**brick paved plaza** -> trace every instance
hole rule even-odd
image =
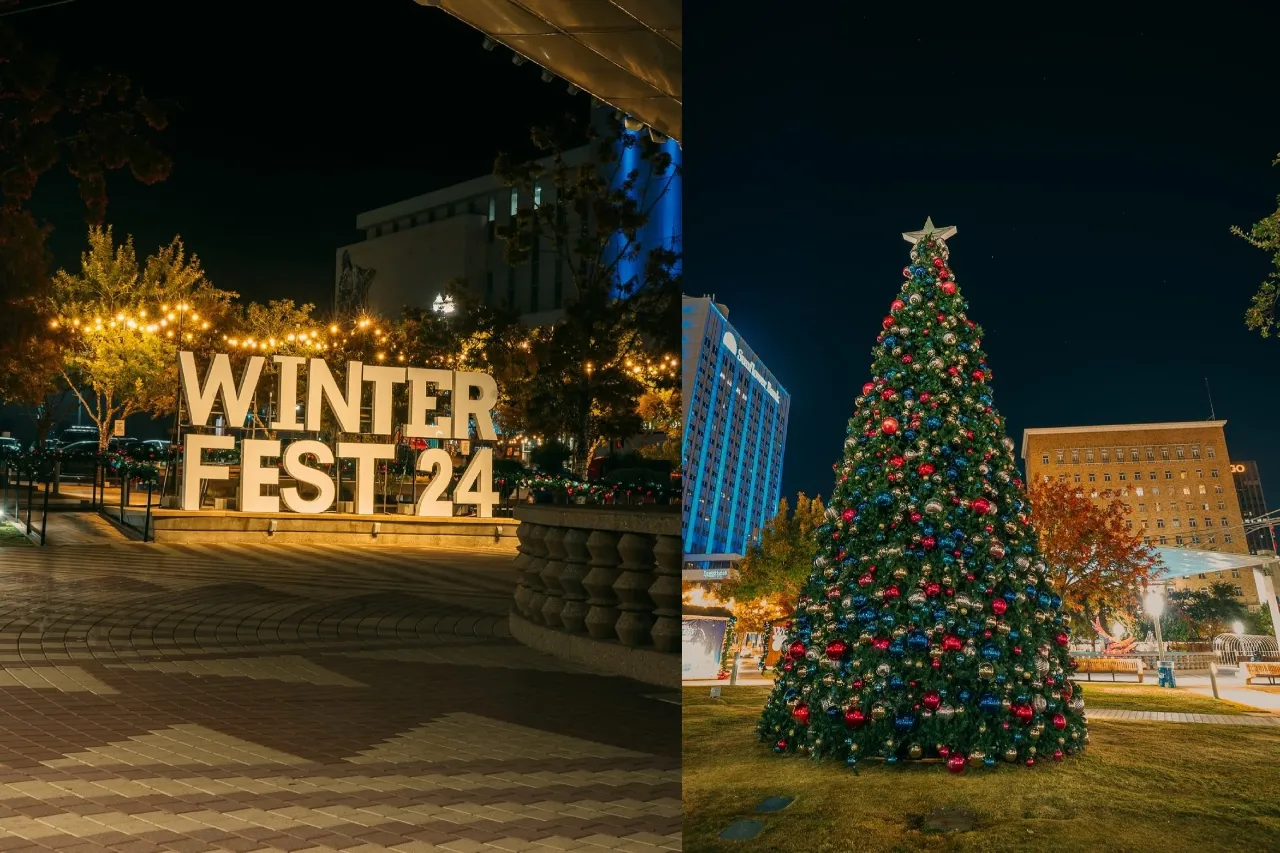
[[[509,638],[505,622],[515,578],[509,557],[389,548],[177,546],[116,542],[0,550],[0,850],[241,851],[357,850],[446,851],[613,850],[647,853],[680,849],[679,698],[638,683],[592,675],[525,648]]]

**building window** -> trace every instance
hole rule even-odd
[[[1144,545],[1150,546],[1151,542],[1151,538],[1148,536],[1144,536],[1142,540]]]
[[[1139,452],[1138,448],[1130,448],[1130,455],[1131,461],[1135,463],[1139,461]]]
[[[1146,513],[1146,507],[1145,503],[1139,503],[1138,506],[1138,511],[1142,513]]]
[[[1149,471],[1149,479],[1153,481],[1159,479],[1157,478],[1157,474],[1155,471],[1151,471],[1150,473]]]
[[[533,194],[533,206],[536,208],[541,207],[542,191],[541,185],[535,182]]]
[[[1059,477],[1058,482],[1061,483],[1065,483],[1066,481],[1066,475],[1064,474],[1060,474]]]
[[[1109,454],[1109,450],[1103,447],[1100,452],[1101,454],[1101,460],[1103,463],[1107,463],[1110,461]]]
[[[1046,452],[1042,456],[1042,464],[1047,465],[1049,464],[1049,456]]]
[[[1098,496],[1098,492],[1096,488],[1095,488],[1091,490],[1090,495],[1091,498],[1097,498]]]
[[[1226,517],[1222,517],[1221,520],[1221,526],[1226,527],[1228,526],[1228,520]]]
[[[1042,483],[1046,483],[1045,484],[1049,483],[1049,475],[1045,474],[1046,475],[1042,475]]]
[[[1149,529],[1149,519],[1141,519],[1141,524],[1143,529],[1145,530]]]
[[[1209,458],[1216,458],[1216,453],[1215,449],[1213,445],[1208,445],[1206,448],[1206,453]]]
[[[1169,452],[1169,447],[1160,447],[1160,453],[1161,459],[1166,461],[1170,459]]]
[[[1159,543],[1162,546],[1167,544],[1167,537],[1163,535],[1158,537]]]
[[[1199,445],[1191,445],[1191,455],[1193,459],[1200,459],[1200,449]]]
[[[1079,483],[1081,482],[1081,478],[1080,473],[1076,472],[1073,476],[1074,482],[1078,484]]]
[[[1231,575],[1233,579],[1240,579],[1239,569],[1234,567],[1231,571]]]
[[[1079,450],[1071,450],[1071,458],[1072,464],[1080,464],[1080,455]]]
[[[1139,486],[1135,488],[1135,494],[1140,497],[1144,495],[1144,487]]]
[[[1192,517],[1188,519],[1188,526],[1192,528],[1197,527],[1197,523],[1196,518]]]
[[[1145,448],[1145,455],[1147,461],[1154,461],[1154,448],[1149,446]]]
[[[1196,477],[1199,479],[1203,479],[1203,469],[1198,467],[1195,471]]]
[[[1103,477],[1104,482],[1111,482],[1111,472],[1104,472]]]
[[[1139,481],[1143,479],[1141,471],[1134,471],[1133,477],[1135,481]]]
[[[1207,579],[1206,578],[1206,574],[1204,573],[1199,573],[1198,575],[1198,579],[1203,580]]]
[[[1127,520],[1126,521],[1126,526],[1128,530],[1132,530],[1133,528],[1133,523],[1131,519]]]
[[[1175,543],[1178,545],[1182,545],[1184,541],[1182,535],[1175,535]]]
[[[1152,488],[1152,494],[1156,496],[1160,495],[1160,488],[1159,486],[1155,486],[1153,487]]]
[[[1088,473],[1088,482],[1096,482],[1096,473],[1092,471]]]
[[[1225,509],[1225,502],[1220,500],[1217,503],[1217,507],[1220,511]]]
[[[1126,472],[1122,471],[1118,473],[1119,481],[1124,482],[1127,478]]]
[[[1165,480],[1169,480],[1173,479],[1172,471],[1167,470],[1163,473],[1165,474]]]
[[[1214,486],[1215,494],[1221,494],[1223,493],[1221,485],[1216,485]]]
[[[1212,517],[1204,517],[1204,523],[1205,527],[1213,527]]]
[[[1187,471],[1183,470],[1179,472],[1180,475],[1180,479],[1184,479],[1183,480],[1187,479]]]
[[[1210,474],[1212,478],[1219,478],[1219,470],[1215,468],[1211,470]]]
[[[1201,540],[1200,539],[1199,535],[1193,535],[1190,537],[1192,544],[1199,544]]]
[[[1091,464],[1095,461],[1094,456],[1094,451],[1091,447],[1086,450],[1086,462]]]
[[[518,196],[518,190],[512,189],[510,197],[510,216],[515,217],[518,212],[519,203]]]
[[[1165,529],[1165,523],[1163,519],[1158,518],[1156,521],[1156,527],[1159,529]]]
[[[1241,587],[1237,585],[1238,586],[1233,586],[1233,594],[1238,597],[1243,596],[1243,591]]]
[[[1064,461],[1064,450],[1055,450],[1056,458],[1056,462],[1061,465]]]
[[[1232,535],[1228,534],[1224,534],[1223,539],[1224,539],[1224,543],[1228,544],[1232,543],[1233,539]]]
[[[1183,446],[1175,446],[1175,452],[1176,458],[1180,460],[1185,459],[1185,450]]]

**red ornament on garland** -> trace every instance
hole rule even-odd
[[[826,647],[825,652],[828,659],[833,660],[840,660],[848,650],[847,642],[837,639],[830,642]]]
[[[874,389],[874,384],[870,382],[866,382],[862,388],[863,395],[866,396],[871,394]]]
[[[896,418],[888,417],[881,422],[881,428],[884,434],[889,435],[895,434],[898,430],[899,424]]]
[[[856,517],[856,511],[851,508],[846,508],[841,515],[844,522],[849,523],[853,521]]]
[[[862,727],[866,722],[866,717],[863,711],[857,708],[847,708],[844,714],[844,718],[845,724],[848,728],[855,729]]]
[[[802,641],[796,640],[788,647],[788,656],[793,660],[797,660],[805,657],[806,649]]]
[[[936,582],[932,582],[925,583],[924,591],[925,595],[929,597],[937,596],[941,591],[941,586]]]
[[[888,329],[894,325],[895,321],[892,316],[887,316],[883,318],[882,323],[883,328]]]
[[[1011,711],[1016,719],[1023,725],[1029,724],[1033,718],[1034,714],[1034,710],[1031,705],[1025,704],[1019,704],[1011,707]]]
[[[931,476],[936,471],[935,466],[930,463],[926,462],[919,465],[917,469],[920,476],[925,477]]]
[[[893,456],[888,460],[890,465],[895,468],[900,468],[904,465],[905,461],[904,457],[900,456]]]
[[[955,293],[956,289],[956,285],[951,281],[944,281],[940,286],[940,290],[947,295],[951,295]]]
[[[980,497],[975,499],[971,502],[970,507],[973,511],[979,515],[986,515],[991,509],[991,505],[989,501]]]
[[[900,597],[900,589],[895,585],[889,585],[884,591],[883,595],[885,599],[895,599]]]
[[[1008,605],[1006,601],[1002,598],[996,598],[991,603],[991,610],[996,615],[1002,615],[1007,611]]]
[[[900,310],[905,307],[905,303],[899,299],[895,299],[891,304],[891,310],[894,311]]]
[[[1065,647],[1069,642],[1069,635],[1064,631],[1058,633],[1054,638],[1057,645]]]
[[[951,754],[947,760],[947,767],[950,772],[954,774],[960,774],[964,772],[967,762],[966,757],[957,752]]]
[[[963,642],[955,635],[949,634],[944,637],[942,643],[942,648],[944,652],[960,651],[963,647]]]
[[[801,724],[808,724],[810,719],[810,712],[808,706],[802,703],[795,706],[792,710],[792,717]]]
[[[940,269],[943,267],[943,260],[936,256],[933,260],[933,264],[935,268]]]
[[[1059,730],[1065,729],[1067,725],[1066,717],[1060,713],[1055,713],[1053,716],[1051,721],[1054,729]]]
[[[1064,755],[1062,749],[1058,749],[1053,752],[1053,759],[1056,761],[1062,761]]]
[[[930,690],[925,693],[922,698],[922,704],[931,711],[936,711],[941,703],[941,699],[940,694],[936,691]]]

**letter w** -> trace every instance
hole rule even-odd
[[[224,354],[216,354],[208,368],[202,389],[197,383],[195,359],[192,352],[184,351],[179,353],[181,380],[192,426],[207,426],[217,396],[222,396],[223,410],[229,427],[242,428],[265,362],[265,357],[257,356],[250,357],[238,389],[235,385],[228,356]]]

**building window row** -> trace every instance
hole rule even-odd
[[[1057,464],[1064,464],[1069,453],[1071,464],[1081,464],[1083,455],[1083,464],[1110,464],[1114,458],[1114,463],[1121,464],[1125,462],[1138,463],[1142,461],[1154,461],[1158,458],[1163,461],[1171,460],[1200,459],[1202,455],[1202,450],[1199,444],[1170,445],[1137,447],[1063,448],[1054,450],[1053,455]],[[1207,445],[1203,448],[1205,457],[1216,458],[1216,451],[1214,445]],[[1042,464],[1050,464],[1050,453],[1044,451],[1041,455]]]

